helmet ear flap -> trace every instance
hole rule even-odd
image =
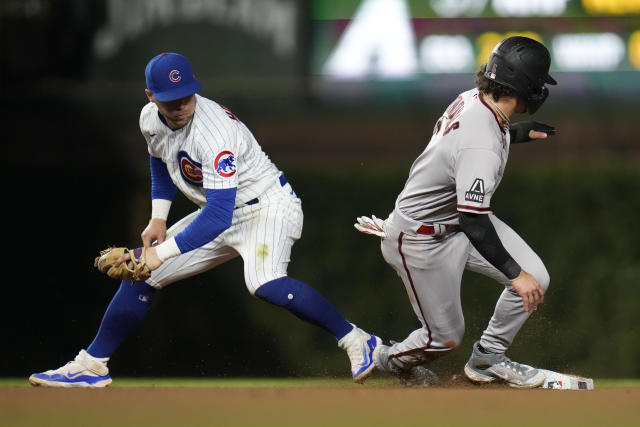
[[[532,94],[526,98],[527,111],[529,114],[533,114],[537,111],[547,98],[549,94],[549,91],[546,86],[543,86],[540,92],[535,94]]]

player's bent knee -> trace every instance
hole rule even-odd
[[[264,286],[273,282],[280,281],[276,283],[279,283],[283,281],[281,279],[289,277],[285,274],[280,275],[275,275],[264,280],[264,281],[257,283],[253,281],[246,279],[246,285],[249,292],[252,296],[259,296],[258,291]],[[272,284],[268,286],[273,286]]]
[[[443,341],[441,346],[446,350],[443,351],[449,351],[453,350],[459,346],[462,341],[463,335],[464,334],[455,334],[457,335],[452,335],[448,337],[449,338]]]
[[[290,304],[294,297],[299,293],[302,283],[294,279],[284,276],[260,285],[253,293],[254,296],[279,306],[284,307]]]
[[[446,352],[451,351],[458,347],[462,341],[464,334],[464,326],[462,326],[445,332],[441,331],[432,331],[432,344],[440,350]]]
[[[535,277],[543,291],[546,292],[549,286],[550,282],[550,276],[546,268],[543,268],[543,270],[535,275]]]
[[[179,280],[175,275],[172,275],[160,277],[154,276],[152,271],[152,276],[144,282],[149,286],[157,290],[160,290],[173,283]]]

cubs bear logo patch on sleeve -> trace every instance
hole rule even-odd
[[[230,151],[226,150],[219,153],[216,157],[214,162],[214,166],[216,173],[222,177],[227,178],[233,176],[236,172],[236,159],[234,153]]]

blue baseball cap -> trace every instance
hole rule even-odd
[[[198,92],[202,89],[202,85],[195,78],[190,64],[186,57],[177,53],[165,53],[163,52],[150,60],[145,69],[145,73],[147,88],[154,96],[158,100],[162,102],[171,101],[189,96]]]

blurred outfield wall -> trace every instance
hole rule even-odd
[[[3,325],[13,350],[1,363],[0,375],[22,375],[59,366],[89,344],[117,284],[93,270],[93,256],[108,243],[135,245],[149,215],[149,184],[146,148],[137,126],[139,110],[144,104],[144,65],[161,50],[187,54],[204,86],[203,94],[226,105],[247,124],[302,198],[306,216],[303,237],[295,246],[289,273],[321,290],[348,318],[388,339],[401,339],[417,324],[400,281],[382,259],[376,239],[357,234],[350,225],[358,215],[387,216],[415,158],[425,147],[436,119],[458,93],[472,87],[473,71],[486,47],[482,40],[515,31],[532,31],[553,48],[557,36],[562,43],[623,43],[617,57],[601,53],[601,61],[554,62],[552,73],[559,83],[535,119],[556,125],[559,133],[548,142],[515,146],[494,206],[495,212],[520,232],[544,260],[553,278],[544,308],[537,312],[517,338],[510,356],[550,369],[565,370],[592,376],[639,377],[640,331],[635,315],[640,307],[638,233],[635,218],[638,207],[638,104],[640,84],[634,35],[640,30],[640,17],[632,2],[617,2],[623,9],[589,9],[580,1],[548,2],[555,16],[536,10],[511,10],[507,1],[467,1],[460,11],[445,1],[389,1],[398,25],[385,32],[384,18],[364,32],[380,44],[362,46],[365,74],[347,78],[328,74],[325,64],[350,27],[359,7],[381,7],[382,1],[300,2],[283,0],[193,1],[183,0],[7,1],[0,8],[2,42],[0,115],[10,156],[3,171],[11,226],[8,241],[17,246],[7,262],[11,272],[4,288]],[[239,259],[213,271],[160,292],[142,331],[124,344],[111,363],[114,375],[348,375],[346,358],[329,335],[247,295]],[[486,325],[501,290],[491,281],[469,273],[463,282],[463,304],[468,329],[461,349],[436,365],[442,372],[460,370],[470,346]],[[384,62],[384,35],[394,37],[403,32],[414,41],[405,52],[415,52],[416,68],[411,76],[389,76],[378,69]],[[193,208],[178,196],[170,218],[176,220]],[[615,69],[593,70],[594,64],[615,64]],[[596,34],[617,35],[598,40]],[[438,53],[442,42],[450,49]],[[572,33],[588,36],[571,40]]]

